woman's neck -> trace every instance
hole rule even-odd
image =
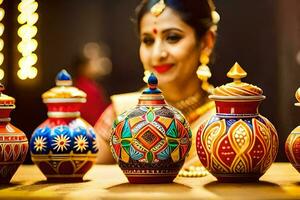
[[[183,84],[174,83],[170,83],[159,86],[162,91],[165,98],[167,102],[175,102],[183,100],[188,98],[196,94],[197,93],[203,93],[200,80],[196,77],[191,79],[185,83]]]
[[[167,103],[173,106],[181,111],[189,122],[193,122],[195,120],[203,113],[198,111],[204,104],[208,102],[208,94],[201,87],[201,81],[198,79],[190,79],[187,83],[179,85],[178,84],[172,85],[163,85],[166,87],[161,87]]]

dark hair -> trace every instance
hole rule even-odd
[[[189,25],[195,30],[197,37],[202,37],[208,30],[213,24],[211,13],[215,8],[213,2],[210,0],[164,0],[165,5],[172,9],[179,14],[183,21]],[[140,24],[142,17],[160,0],[143,0],[139,5],[136,10],[137,26],[139,32],[140,30]]]

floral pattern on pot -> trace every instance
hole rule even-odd
[[[92,166],[96,160],[98,149],[96,142],[96,135],[92,126],[80,117],[80,105],[85,102],[86,94],[72,86],[71,76],[63,69],[57,76],[56,82],[57,86],[44,93],[42,97],[48,108],[48,119],[39,126],[34,132],[30,141],[30,149],[33,162],[37,165],[46,177],[48,181],[61,182],[65,182],[82,181],[83,177]]]

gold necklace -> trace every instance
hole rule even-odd
[[[201,107],[209,101],[207,97],[208,95],[204,91],[200,90],[193,95],[185,99],[177,101],[170,101],[166,100],[169,104],[180,110],[185,117],[187,118],[188,122],[192,123],[195,120],[202,114],[206,112],[209,109],[204,109]]]

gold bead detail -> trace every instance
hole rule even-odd
[[[207,56],[204,52],[202,55],[201,53],[200,59],[200,63],[203,65],[207,65],[209,63],[209,59],[208,54]]]
[[[203,65],[199,66],[199,67],[196,73],[197,73],[198,78],[203,81],[205,81],[212,76],[212,75],[208,66],[206,65]]]

